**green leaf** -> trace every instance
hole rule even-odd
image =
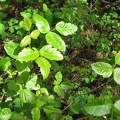
[[[47,43],[51,44],[54,48],[56,48],[61,51],[65,51],[66,50],[66,46],[65,43],[59,35],[53,32],[48,32],[45,37],[47,42]]]
[[[34,104],[36,102],[36,98],[34,93],[27,89],[23,89],[21,90],[20,90],[19,94],[20,100],[24,103],[29,103]]]
[[[31,74],[31,79],[30,79],[27,81],[25,86],[27,89],[36,90],[37,86],[36,87],[38,77],[36,76],[38,75],[33,74],[32,76]],[[39,89],[39,88],[38,87],[38,89]]]
[[[0,84],[4,83],[2,76],[1,78],[0,76]]]
[[[64,90],[60,87],[62,86],[57,85],[55,86],[54,87],[54,91],[59,95],[57,96],[64,97],[65,95]]]
[[[112,69],[113,70],[111,65],[107,63],[101,62],[98,62],[91,64],[92,69],[98,74],[103,76],[104,78],[109,77],[110,77],[112,73]]]
[[[2,57],[0,60],[0,71],[3,70],[1,71],[6,71],[9,67],[11,65],[10,58],[8,57],[4,57],[6,58]]]
[[[14,113],[13,115],[12,113],[11,119],[14,120],[24,120],[24,116],[23,115],[18,113]]]
[[[59,114],[61,113],[61,110],[53,107],[54,106],[46,106],[44,107],[44,111],[47,115],[52,114],[56,114],[54,113]]]
[[[40,95],[38,99],[36,101],[36,106],[40,108],[47,103],[46,102],[48,96],[46,95],[41,95],[43,96]]]
[[[71,116],[67,115],[66,117],[65,115],[65,120],[73,120],[73,118]]]
[[[27,31],[29,31],[31,28],[32,23],[31,23],[30,19],[26,17],[25,19],[24,17],[23,24],[23,29]]]
[[[59,85],[62,80],[62,73],[60,71],[56,73],[55,78],[57,79],[52,83],[55,85]]]
[[[58,101],[57,98],[56,100],[54,95],[50,95],[47,99],[48,104],[55,107],[60,107],[61,105],[60,101]]]
[[[14,80],[10,80],[7,84],[9,90],[12,90],[10,91],[14,90],[15,85],[16,85]]]
[[[61,88],[65,90],[73,89],[73,87],[74,87],[72,83],[68,81],[63,82],[61,84]]]
[[[56,80],[59,81],[59,85],[62,80],[62,73],[60,71],[56,73],[55,76]]]
[[[0,23],[0,36],[4,31],[5,29],[4,24]]]
[[[39,53],[37,49],[36,48],[32,48],[32,49],[28,47],[29,48],[25,48],[19,53],[18,58],[18,60],[22,61],[26,61],[27,62],[31,60],[35,60],[39,55]]]
[[[38,14],[34,14],[33,16],[33,20],[34,20],[38,29],[41,33],[45,33],[49,32],[50,28],[48,21],[44,18]]]
[[[55,27],[58,32],[63,35],[66,36],[74,34],[77,30],[78,29],[77,26],[76,26],[73,24],[69,23],[65,23],[62,21],[58,23],[57,23]]]
[[[40,91],[42,94],[49,95],[49,93],[47,89],[45,88],[41,88]]]
[[[5,2],[7,0],[0,0],[0,2]]]
[[[54,72],[61,70],[62,70],[62,66],[61,68],[60,65],[56,62],[58,61],[51,61],[51,65]]]
[[[52,46],[50,45],[47,45],[43,46],[40,50],[40,55],[48,59],[53,60],[60,61],[58,60],[63,60],[63,56],[59,51],[58,52],[56,48],[52,48]]]
[[[50,104],[54,104],[55,102],[55,96],[54,95],[50,95],[47,99],[47,102]]]
[[[25,71],[23,71],[23,72],[19,74],[19,75],[16,79],[17,83],[24,83],[28,80],[29,76],[29,72]]]
[[[40,58],[37,58],[36,62],[40,68],[41,73],[43,77],[43,79],[45,79],[49,76],[51,65],[49,62],[49,60],[48,62],[45,58],[41,57],[38,57]]]
[[[45,104],[45,102],[38,99],[36,101],[36,106],[40,108]]]
[[[118,113],[120,113],[120,100],[117,100],[114,104],[114,111]]]
[[[83,104],[85,103],[85,99],[82,97],[84,96],[82,96],[78,93],[73,93],[75,94],[71,94],[68,99],[67,103],[69,103],[67,104],[71,106],[69,107],[71,112],[73,113],[71,114],[79,114],[80,110],[84,109],[83,108]],[[83,92],[82,94],[84,94]],[[71,103],[72,103],[72,104],[71,105]]]
[[[20,99],[18,97],[15,98],[14,101],[13,101],[14,107],[18,107],[18,108],[21,107],[21,102]],[[11,115],[14,116],[14,113]],[[17,115],[15,115],[16,117]],[[16,113],[15,113],[16,114]]]
[[[40,109],[38,107],[34,107],[36,108],[33,108],[31,112],[32,116],[32,120],[40,120]]]
[[[115,68],[114,71],[113,75],[114,73],[114,79],[118,85],[119,83],[120,85],[120,68]]]
[[[60,114],[57,114],[54,113],[47,115],[49,119],[50,120],[66,120],[64,115]]]
[[[43,10],[46,12],[49,10],[46,4],[44,2],[43,6]]]
[[[8,42],[7,44],[5,44],[4,48],[7,54],[11,57],[15,59],[19,58],[18,57],[18,53],[20,52],[21,48],[20,49],[19,44],[12,41]]]
[[[120,52],[118,52],[115,57],[115,62],[116,64],[120,65]]]
[[[20,12],[21,16],[25,18],[30,18],[31,16],[32,15],[28,12],[29,13],[24,12]]]
[[[94,100],[93,100],[85,105],[84,108],[87,112],[88,113],[95,116],[103,116],[109,114],[111,110],[112,104],[112,103],[107,101],[106,103],[105,100],[101,99],[102,98],[98,98]]]
[[[20,74],[25,71],[28,72],[32,71],[30,69],[30,64],[32,63],[27,63],[24,61],[17,61],[19,60],[15,61],[15,67],[17,68],[18,72],[18,74]]]
[[[0,110],[0,120],[9,120],[12,114],[11,110],[9,109],[11,108],[2,108],[4,109]]]
[[[41,32],[37,29],[33,31],[32,31],[30,35],[32,37],[30,38],[37,39],[39,37],[40,33]]]
[[[20,47],[24,47],[30,44],[31,43],[31,39],[30,35],[27,35],[21,40]]]

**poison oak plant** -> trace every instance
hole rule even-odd
[[[28,34],[21,40],[20,44],[13,41],[11,41],[4,46],[5,50],[10,57],[19,61],[23,61],[28,62],[33,60],[37,63],[40,68],[41,73],[43,77],[43,79],[46,79],[48,76],[50,72],[51,65],[49,61],[47,60],[54,60],[56,61],[63,60],[63,56],[61,52],[65,52],[66,48],[66,44],[65,43],[62,39],[57,33],[53,32],[50,31],[50,27],[49,24],[46,19],[41,16],[37,14],[34,14],[33,17],[33,19],[37,27],[37,29],[36,29],[31,32],[30,31],[32,23],[30,19],[28,18],[24,18],[23,23],[23,29],[30,32],[30,34]],[[55,27],[56,30],[61,34],[65,36],[67,36],[76,32],[77,28],[76,26],[70,23],[65,23],[62,21],[58,23],[57,23]],[[46,43],[48,44],[42,46],[39,51],[37,48],[33,47],[27,47],[30,46],[32,40],[38,39],[38,38],[40,34],[45,34]],[[19,49],[18,51],[15,49]]]
[[[49,1],[51,0],[46,0],[42,11],[42,4],[44,0],[25,0],[24,2],[21,0],[17,0],[18,4],[22,5],[22,9],[20,5],[16,9],[10,10],[11,13],[7,15],[7,11],[4,11],[4,4],[8,8],[12,1],[7,2],[6,0],[0,0],[2,2],[3,6],[0,6],[0,44],[0,120],[17,120],[15,119],[24,120],[68,120],[87,119],[91,120],[98,119],[104,119],[119,120],[120,104],[119,94],[120,62],[119,60],[120,56],[119,52],[116,55],[114,60],[113,55],[110,54],[110,58],[108,59],[107,55],[112,51],[119,51],[119,20],[119,16],[115,9],[109,13],[109,11],[103,11],[98,7],[101,2],[97,0],[89,6],[87,0],[66,0],[62,6],[58,4],[63,2],[59,0]],[[100,59],[106,62],[98,62],[91,64],[92,61],[86,57],[82,60],[81,52],[86,46],[88,50],[94,49]],[[99,74],[108,82],[103,83],[100,81],[95,81]],[[77,58],[74,65],[70,59],[73,55],[70,52],[74,53]],[[68,46],[67,56],[63,56],[67,46]],[[59,65],[58,61],[62,61],[64,58],[67,60]],[[99,98],[95,98],[100,92],[102,91]],[[113,80],[114,85],[108,84]],[[12,11],[15,17],[11,18]],[[78,49],[78,53],[72,52]],[[20,22],[21,16],[24,17]],[[66,41],[62,40],[66,37]],[[76,61],[80,58],[80,62]],[[46,4],[51,8],[49,9]],[[78,27],[80,31],[77,31]],[[101,91],[95,91],[99,89]],[[104,57],[104,52],[105,54],[105,60]],[[108,63],[110,60],[111,64]],[[102,90],[101,85],[104,89]],[[27,9],[23,11],[26,7]]]
[[[23,28],[26,32],[26,36],[24,36],[20,42],[18,41],[10,41],[4,45],[4,48],[9,57],[3,57],[0,61],[0,67],[2,71],[6,71],[9,75],[7,79],[5,80],[6,86],[4,90],[5,94],[9,95],[14,104],[15,109],[14,113],[10,108],[5,107],[5,109],[3,106],[0,112],[0,120],[8,120],[10,119],[15,120],[19,118],[21,120],[29,118],[29,119],[38,120],[42,119],[43,117],[40,111],[44,111],[48,117],[48,119],[52,119],[54,115],[56,120],[60,117],[60,119],[66,119],[73,120],[71,119],[73,118],[68,115],[66,116],[62,116],[62,111],[58,108],[60,107],[60,103],[61,102],[56,99],[55,95],[50,95],[49,91],[47,90],[47,86],[41,85],[43,80],[47,79],[50,74],[51,62],[49,61],[60,61],[64,59],[63,53],[66,51],[66,46],[67,46],[61,36],[66,36],[74,34],[77,30],[77,26],[73,25],[75,24],[68,23],[62,22],[64,21],[59,22],[55,25],[54,32],[52,31],[50,26],[48,22],[45,18],[38,14],[33,14],[31,19],[31,17],[24,16],[22,23],[21,23]],[[69,87],[65,89],[71,89],[73,88],[70,82],[61,83],[62,81],[62,73],[59,71],[55,76],[56,79],[53,84],[54,86],[54,92],[58,94],[57,95],[61,97],[65,97],[64,90],[64,86],[68,86]],[[37,64],[40,68],[40,72],[42,76],[42,79],[39,79],[37,75],[34,73],[32,73],[32,69],[34,69],[34,64]],[[40,47],[33,47],[34,45],[34,41],[39,41],[36,43],[40,43],[41,39],[40,35],[45,36],[41,38],[44,40],[44,41],[42,45],[37,45]],[[0,29],[0,33],[4,32],[4,25],[0,24],[1,28]],[[14,96],[14,99],[11,98]],[[29,107],[26,106],[28,105]],[[28,115],[25,114],[27,113]]]
[[[0,23],[0,35],[3,33],[5,28],[4,29],[4,24]]]
[[[103,116],[111,113],[111,115],[113,111],[117,113],[119,113],[120,111],[120,99],[117,99],[115,103],[114,104],[111,97],[110,99],[110,97],[106,99],[102,96],[89,102],[84,106],[85,110],[90,114],[96,116]],[[119,85],[120,83],[120,66],[119,68],[120,62],[120,52],[118,52],[115,56],[115,63],[112,67],[109,63],[101,62],[92,63],[91,66],[94,71],[99,75],[101,75],[104,77],[102,78],[107,78],[111,77],[111,76],[113,72],[113,77],[115,82]]]

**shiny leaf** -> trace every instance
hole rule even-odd
[[[32,90],[36,89],[37,85],[36,87],[38,77],[37,76],[37,75],[32,74],[31,77],[26,83],[25,87],[28,89]]]
[[[47,43],[51,44],[54,48],[56,48],[61,51],[65,51],[66,50],[66,46],[65,43],[59,35],[53,32],[48,32],[50,33],[47,33],[45,37],[47,42]]]
[[[59,85],[62,80],[62,73],[60,71],[56,73],[55,76],[56,80],[54,80],[53,84],[55,85]]]
[[[114,79],[118,85],[119,83],[120,85],[120,68],[115,68],[114,71]]]
[[[60,114],[61,112],[61,110],[53,107],[54,106],[45,106],[44,109],[44,111],[47,115],[57,113],[55,114]]]
[[[20,49],[19,44],[12,41],[8,42],[7,44],[5,44],[4,48],[7,54],[11,57],[15,59],[19,58],[18,57],[18,53],[20,52],[21,48]]]
[[[49,32],[50,28],[48,21],[43,17],[38,14],[34,14],[33,16],[33,20],[34,20],[38,29],[41,33],[45,33]]]
[[[65,36],[67,36],[75,33],[77,30],[78,29],[77,26],[76,26],[73,24],[69,23],[65,23],[62,21],[58,23],[57,23],[55,28],[56,28],[57,31],[61,34]]]
[[[29,48],[25,48],[19,53],[18,58],[18,60],[22,61],[26,61],[27,62],[31,60],[35,60],[39,55],[39,53],[37,49],[35,48],[32,49],[28,47]]]
[[[73,89],[74,85],[70,82],[68,81],[63,82],[61,84],[61,88],[65,90]]]
[[[40,58],[37,58],[36,62],[40,68],[41,73],[43,77],[43,79],[45,79],[49,76],[51,65],[49,62],[49,60],[48,62],[45,58],[41,57],[38,57]]]
[[[54,91],[59,95],[57,96],[64,97],[65,96],[64,91],[61,87],[62,86],[57,85],[55,86],[54,87]]]
[[[106,102],[103,100],[99,98],[98,98],[94,100],[93,100],[85,105],[84,108],[87,112],[88,113],[95,116],[102,116],[106,115],[110,113],[112,107],[112,103],[110,102]]]
[[[102,62],[98,62],[91,64],[92,69],[98,74],[103,76],[104,78],[109,77],[111,76],[112,72],[112,66],[110,64]]]
[[[31,39],[30,35],[27,35],[21,40],[20,47],[24,47],[30,44],[31,43]]]
[[[29,31],[31,28],[31,24],[32,24],[29,18],[24,18],[23,23],[23,29],[27,31]]]
[[[120,100],[117,100],[114,104],[114,111],[118,113],[119,115],[120,111]]]
[[[40,50],[40,55],[48,59],[53,60],[59,60],[57,61],[62,60],[63,60],[63,56],[59,51],[58,52],[56,48],[52,48],[52,46],[50,45],[47,45],[43,46]]]
[[[40,31],[36,29],[37,30],[32,31],[31,35],[30,33],[31,38],[36,39],[39,37],[40,33]]]
[[[33,108],[31,112],[32,116],[32,120],[40,120],[40,109],[38,107],[34,107],[36,108]]]
[[[0,60],[0,71],[3,70],[1,71],[6,71],[9,67],[11,65],[10,58],[8,57],[4,57],[6,58],[2,57]]]
[[[23,89],[21,90],[20,90],[19,94],[20,100],[24,103],[29,103],[34,104],[36,102],[36,98],[34,93],[27,89]]]
[[[10,120],[10,118],[12,114],[11,110],[9,109],[11,108],[2,108],[4,109],[0,110],[0,120]]]

